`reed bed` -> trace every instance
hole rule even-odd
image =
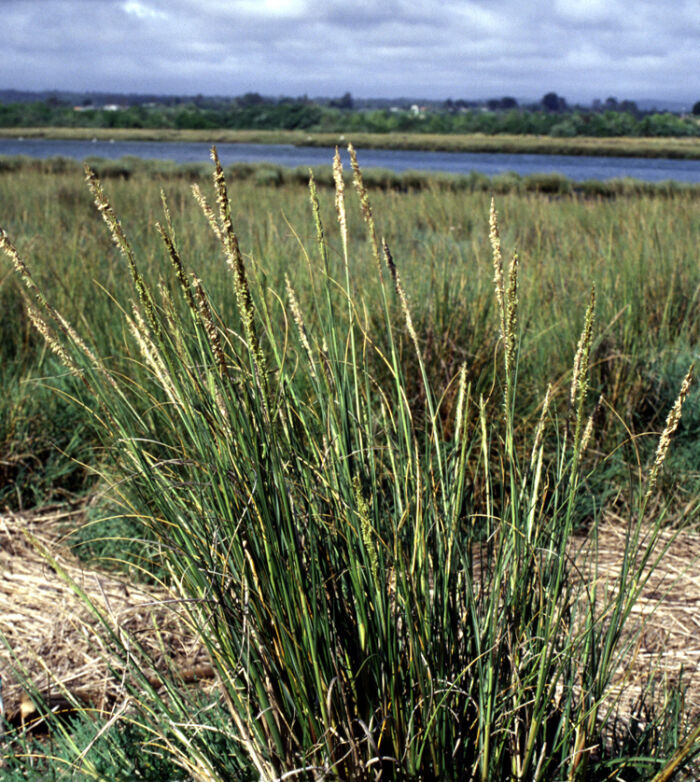
[[[381,208],[353,159],[355,205],[336,156],[334,203],[324,204],[311,178],[309,228],[297,230],[288,204],[288,231],[247,227],[245,201],[231,199],[215,152],[213,194],[194,193],[213,238],[207,248],[175,227],[190,222],[181,197],[164,198],[156,229],[171,279],[153,277],[154,259],[146,234],[126,232],[94,172],[86,173],[91,193],[121,261],[121,269],[101,267],[117,284],[102,311],[115,310],[119,329],[50,301],[17,244],[4,233],[2,243],[31,305],[30,316],[90,415],[102,450],[102,470],[123,513],[138,521],[154,553],[139,564],[165,573],[214,669],[226,718],[198,707],[176,680],[161,672],[164,696],[148,683],[154,672],[147,652],[127,633],[111,632],[110,654],[149,694],[129,716],[187,776],[196,779],[519,780],[666,779],[692,771],[700,730],[688,721],[680,689],[641,686],[637,708],[645,720],[624,720],[617,672],[633,658],[641,633],[630,624],[648,582],[670,544],[660,494],[669,442],[679,431],[682,407],[692,401],[692,369],[650,407],[624,410],[630,357],[644,338],[678,346],[693,326],[694,287],[663,296],[614,263],[618,252],[630,253],[639,270],[649,252],[640,223],[618,222],[597,203],[585,217],[608,227],[567,252],[590,263],[573,267],[558,236],[556,262],[525,275],[522,257],[508,253],[520,208],[544,215],[530,224],[534,246],[550,247],[554,234],[543,203],[505,200],[502,219],[485,197],[474,214],[434,193],[397,210],[412,219],[405,258],[383,238],[401,233],[398,216],[377,229]],[[635,449],[638,468],[622,483],[603,447],[618,414],[662,431],[654,447]],[[597,578],[601,520],[605,509],[620,513],[618,562],[606,580]],[[195,271],[188,258],[215,253],[222,260],[211,276]],[[456,287],[446,260],[470,252],[471,266]],[[429,223],[448,217],[455,229],[439,239]],[[651,339],[642,328],[640,310],[658,315]],[[593,274],[604,283],[573,302],[567,291],[586,289]],[[654,267],[660,284],[678,243]],[[570,549],[583,528],[587,533],[578,564]],[[612,290],[629,297],[621,311],[606,298]],[[108,628],[109,616],[86,594],[86,602]],[[663,219],[661,208],[645,203],[645,218]],[[557,333],[545,348],[538,337],[553,326]],[[264,257],[271,246],[283,263],[277,268]],[[260,219],[259,192],[249,215]],[[469,306],[452,307],[468,289]]]

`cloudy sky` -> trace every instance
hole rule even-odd
[[[362,97],[480,98],[506,96],[537,99],[552,89],[572,102],[612,96],[634,99],[700,100],[700,0],[0,0],[3,33],[0,63],[0,88],[85,90],[232,95],[255,91],[268,95],[336,96],[348,91]]]

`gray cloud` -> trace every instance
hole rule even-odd
[[[553,89],[574,101],[616,95],[621,98],[652,98],[694,101],[700,98],[700,1],[678,0],[671,7],[666,0],[494,0],[434,0],[422,3],[394,0],[238,0],[2,0],[4,37],[0,87],[27,89],[50,88],[233,95],[252,90],[271,95],[288,94],[337,95],[347,90],[362,96],[488,97],[507,94],[534,99]]]

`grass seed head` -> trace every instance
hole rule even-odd
[[[382,245],[384,258],[391,277],[396,286],[397,280],[397,271],[392,255],[388,246],[385,240],[383,238]]]
[[[347,263],[348,235],[344,193],[345,189],[342,164],[338,148],[336,147],[335,154],[332,167],[335,186],[335,203],[338,221],[339,223],[345,258]]]
[[[92,194],[97,208],[108,228],[114,244],[126,260],[140,301],[145,311],[150,325],[154,333],[158,336],[160,335],[160,326],[155,314],[155,310],[152,297],[137,266],[133,252],[122,226],[109,201],[95,172],[86,165],[85,169],[85,178]]]
[[[598,399],[594,408],[587,420],[581,439],[580,452],[583,453],[587,449],[593,430],[594,419],[599,409],[603,402],[604,396],[601,394]]]
[[[324,271],[328,274],[328,262],[323,223],[321,218],[320,207],[316,185],[312,170],[309,168],[309,179],[308,186],[312,211],[316,232],[316,240],[319,251],[322,264]]]
[[[9,258],[18,274],[25,285],[42,304],[43,297],[35,283],[27,266],[21,258],[17,249],[4,230],[0,230],[0,247]]]
[[[400,276],[386,241],[382,240],[383,251],[386,262],[395,285],[395,289],[399,299],[409,335],[414,345],[417,354],[420,358],[421,354],[417,333],[414,326],[409,305],[408,298],[401,282]]]
[[[219,331],[215,323],[209,302],[201,281],[199,277],[193,273],[192,276],[192,282],[195,292],[199,315],[204,326],[210,346],[220,373],[222,377],[228,377],[228,369],[219,334]]]
[[[213,177],[219,211],[218,221],[219,237],[222,243],[227,263],[232,272],[235,296],[245,335],[261,388],[266,395],[267,389],[267,375],[265,358],[257,337],[255,325],[255,311],[246,271],[245,264],[231,218],[230,205],[224,173],[215,147],[212,147],[211,156],[215,166]],[[216,218],[212,222],[212,226],[216,225]]]
[[[148,328],[136,303],[132,302],[132,312],[133,318],[126,316],[127,324],[135,340],[144,359],[172,403],[179,407],[183,406],[177,394],[172,378],[165,365],[161,355],[149,332]]]
[[[649,499],[655,487],[661,469],[666,459],[670,445],[672,437],[679,425],[681,418],[683,405],[687,397],[694,378],[694,363],[689,368],[682,382],[678,396],[668,414],[663,432],[660,437],[655,456],[655,460],[649,478],[647,491],[645,497],[645,504]]]
[[[160,192],[161,202],[162,206],[168,233],[173,239],[174,244],[174,239],[175,233],[172,221],[172,217],[166,195],[164,190],[161,188]]]
[[[504,272],[500,238],[498,226],[498,216],[495,207],[495,201],[492,197],[490,208],[489,221],[490,230],[489,235],[492,251],[495,291],[500,314],[502,319],[503,326],[505,326],[505,293]],[[503,327],[503,331],[505,332],[505,327]]]
[[[206,218],[213,232],[219,241],[223,243],[223,237],[214,212],[196,182],[191,188],[194,197]]]
[[[370,562],[371,571],[376,585],[379,577],[379,568],[376,542],[374,538],[374,533],[370,517],[370,510],[367,501],[363,495],[360,478],[356,475],[353,479],[353,492],[355,496],[356,511],[360,519],[360,530],[363,543],[366,549]]]
[[[50,349],[59,359],[63,365],[76,374],[80,373],[80,369],[72,358],[67,352],[63,344],[59,341],[37,309],[34,305],[27,301],[26,306],[28,316],[33,325],[43,338]]]
[[[509,378],[515,365],[516,351],[516,335],[518,300],[518,275],[519,259],[516,252],[513,256],[509,269],[509,282],[506,297],[506,311],[504,337],[506,371]]]
[[[467,366],[464,362],[460,368],[458,384],[458,397],[455,418],[455,438],[456,442],[460,442],[462,434],[463,425],[463,419],[466,401],[467,371]]]
[[[197,309],[191,289],[188,282],[183,262],[173,240],[170,226],[167,230],[158,222],[154,225],[162,238],[175,273],[176,278],[184,295],[189,307],[193,314],[197,315]],[[166,221],[170,222],[169,214]]]
[[[215,166],[213,177],[219,212],[219,225],[222,235],[230,234],[233,231],[231,222],[230,207],[224,173],[217,151],[215,146],[212,146],[210,154]]]
[[[285,285],[291,311],[299,333],[300,340],[309,360],[309,366],[312,377],[316,377],[315,363],[310,343],[309,343],[307,331],[296,295],[287,274],[285,274]]]
[[[367,224],[374,257],[377,264],[378,273],[381,281],[382,275],[379,247],[375,223],[366,188],[363,180],[362,173],[357,158],[356,152],[352,144],[348,144],[348,149],[350,156],[353,173],[353,177],[354,185],[359,197],[363,218]]]
[[[587,389],[588,379],[588,368],[592,338],[596,300],[595,285],[591,291],[589,305],[586,312],[583,329],[579,339],[573,365],[572,380],[570,391],[570,406],[575,409],[578,400],[582,400]]]

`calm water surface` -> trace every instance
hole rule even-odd
[[[588,179],[604,180],[612,178],[627,177],[648,181],[674,180],[688,182],[700,182],[700,161],[640,158],[518,154],[446,152],[391,150],[358,150],[359,161],[364,168],[379,167],[395,171],[418,170],[463,174],[474,171],[489,175],[513,171],[521,175],[556,172],[578,182]],[[81,160],[91,157],[114,159],[130,156],[146,159],[170,160],[180,163],[209,161],[210,144],[203,142],[95,141],[0,138],[0,155],[25,155],[38,158],[61,156]],[[331,164],[333,152],[331,148],[298,147],[287,145],[221,143],[216,146],[223,164],[242,162],[265,162],[288,167]]]

